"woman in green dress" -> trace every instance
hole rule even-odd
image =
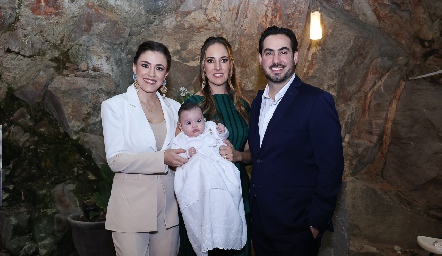
[[[232,47],[224,37],[209,37],[204,43],[201,49],[200,60],[200,69],[202,89],[194,95],[190,96],[186,101],[190,101],[199,104],[204,111],[203,113],[206,119],[224,124],[231,134],[226,142],[227,146],[220,147],[220,154],[225,158],[234,163],[240,171],[240,175],[242,186],[242,194],[243,198],[247,225],[249,227],[250,214],[249,199],[249,178],[245,169],[245,164],[251,164],[251,157],[247,141],[248,133],[248,125],[250,108],[249,104],[242,96],[241,89],[236,80]],[[189,241],[184,223],[180,214],[180,248],[181,256],[194,256],[196,255]],[[249,229],[248,227],[247,241],[246,245],[240,250],[226,250],[216,249],[209,252],[209,256],[218,255],[232,255],[251,256],[251,250]]]

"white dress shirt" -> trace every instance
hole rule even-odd
[[[285,94],[290,85],[293,81],[295,77],[294,73],[291,78],[284,86],[275,96],[275,100],[272,99],[269,95],[269,85],[267,84],[263,93],[262,97],[262,101],[260,110],[259,121],[260,147],[262,143],[268,124],[270,121],[279,103]]]

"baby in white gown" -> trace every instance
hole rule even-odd
[[[244,209],[239,171],[233,163],[220,156],[219,148],[230,134],[224,125],[205,120],[200,107],[194,103],[184,103],[179,110],[179,127],[181,131],[172,142],[172,148],[182,148],[187,151],[181,156],[190,158],[188,162],[176,170],[174,188],[190,241],[197,255],[207,255],[209,250],[216,248],[240,250],[245,244],[247,236]]]

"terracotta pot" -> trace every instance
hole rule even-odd
[[[81,214],[75,214],[73,215],[69,215],[67,219],[70,225],[72,231],[72,235],[74,244],[77,251],[80,256],[115,256],[116,254],[113,243],[112,238],[112,232],[105,229],[105,221],[97,222],[89,222],[79,221],[75,219]]]

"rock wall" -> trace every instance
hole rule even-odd
[[[335,0],[317,1],[322,14],[324,36],[319,42],[310,42],[308,29],[310,1],[294,0],[255,1],[179,0],[144,1],[140,0],[119,1],[111,0],[2,0],[0,7],[0,109],[3,145],[2,188],[2,207],[0,211],[0,253],[11,255],[75,255],[65,216],[78,210],[79,203],[93,192],[100,176],[98,165],[105,163],[100,116],[100,103],[105,99],[124,91],[132,81],[132,58],[137,47],[143,40],[157,40],[168,46],[172,54],[172,66],[168,81],[170,97],[179,99],[179,88],[184,87],[192,91],[198,90],[198,56],[201,45],[208,36],[224,35],[233,45],[237,74],[246,97],[251,101],[266,82],[257,60],[257,45],[260,34],[269,24],[293,28],[300,43],[300,59],[296,72],[303,80],[334,94],[341,122],[345,159],[344,184],[335,216],[335,232],[324,237],[321,255],[396,255],[398,251],[407,255],[426,255],[416,243],[416,235],[440,237],[442,230],[442,131],[440,103],[442,91],[440,75],[417,80],[408,80],[412,77],[440,70],[442,66],[442,2],[429,0]]]

